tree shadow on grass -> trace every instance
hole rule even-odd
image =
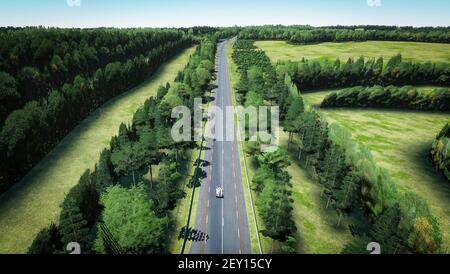
[[[350,227],[354,227],[360,230],[366,230],[369,226],[367,221],[359,209],[355,209],[344,216],[340,218],[336,211],[330,206],[327,209],[327,198],[322,193],[322,191],[313,191],[308,198],[312,203],[304,206],[310,207],[308,206],[314,207],[314,209],[320,217],[322,223],[324,223],[329,227],[330,231],[320,231],[315,233],[324,233],[336,235],[336,237],[347,234],[350,238],[351,236]],[[293,166],[298,169],[303,171],[311,182],[322,189],[323,187],[318,181],[311,177],[310,172],[307,171],[304,160],[298,160],[298,153],[296,144],[294,142],[288,151],[291,157]],[[307,248],[308,244],[306,232],[300,227],[297,227],[297,253],[305,253],[312,252]],[[308,220],[303,220],[302,223],[305,227],[310,226],[311,232],[317,229],[314,223],[313,223]],[[321,239],[321,244],[317,245],[321,247],[328,244]],[[318,237],[318,235],[314,235],[314,239]],[[292,199],[296,199],[294,195]]]
[[[207,178],[207,172],[200,167],[196,168],[195,174],[192,178],[188,183],[188,187],[192,187],[192,184],[194,184],[194,187],[197,188],[201,186],[201,181],[202,183],[203,179]]]
[[[411,152],[413,156],[412,158],[415,162],[420,164],[414,166],[420,169],[418,173],[425,174],[429,177],[434,179],[427,181],[431,186],[442,194],[445,198],[445,200],[439,202],[443,204],[448,204],[450,201],[450,182],[438,171],[434,167],[430,158],[430,155],[432,144],[427,142],[425,142],[419,146],[418,146],[417,150]]]

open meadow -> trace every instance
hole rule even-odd
[[[325,43],[309,45],[293,45],[283,41],[257,41],[255,45],[266,52],[272,62],[283,61],[299,61],[303,58],[312,60],[317,59],[328,59],[333,60],[338,58],[345,61],[349,58],[358,58],[361,56],[368,58],[374,58],[383,57],[387,59],[397,54],[401,53],[404,59],[416,62],[450,63],[450,44],[441,44],[410,42],[374,41],[362,42]]]

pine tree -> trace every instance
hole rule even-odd
[[[400,207],[398,203],[397,203],[392,206],[387,208],[372,227],[370,234],[371,238],[382,246],[382,252],[385,254],[396,254],[405,252],[405,243],[403,240],[400,230],[400,224],[402,215]]]
[[[66,245],[71,242],[75,242],[79,243],[82,247],[87,248],[89,230],[86,226],[88,221],[84,220],[79,208],[73,199],[68,199],[66,206],[61,213],[59,226],[62,237],[62,244]]]
[[[351,209],[356,206],[357,199],[358,199],[360,185],[359,187],[359,174],[351,170],[344,178],[340,187],[335,191],[336,202],[335,207],[339,215],[338,226],[340,223],[340,221],[343,214]]]
[[[118,142],[119,145],[121,145],[125,144],[129,142],[129,130],[126,124],[122,123],[121,124],[119,127]]]
[[[61,235],[58,228],[55,224],[52,224],[48,227],[39,232],[39,233],[33,241],[33,242],[29,248],[27,254],[54,254],[55,251],[64,249],[61,241]]]
[[[111,152],[106,149],[101,152],[100,159],[98,163],[95,167],[94,175],[95,185],[97,192],[100,193],[104,192],[108,186],[112,185],[113,181],[111,174],[112,167],[111,160]]]
[[[158,182],[154,191],[157,211],[162,214],[166,214],[168,210],[174,209],[177,201],[185,196],[184,190],[179,189],[178,184],[183,175],[176,171],[176,165],[173,161],[173,157],[167,157],[161,165],[158,176]]]
[[[368,254],[367,247],[368,243],[372,242],[372,240],[368,237],[364,235],[362,236],[357,236],[353,238],[350,242],[346,244],[342,251],[342,254]]]
[[[235,88],[236,90],[239,94],[241,99],[245,98],[246,93],[247,94],[249,86],[247,74],[247,70],[243,70],[240,75],[240,79]],[[240,100],[240,103],[243,103],[243,100]]]
[[[266,185],[259,197],[257,202],[261,209],[261,213],[265,226],[263,234],[272,238],[284,241],[288,235],[292,235],[296,230],[295,224],[292,218],[291,213],[293,209],[290,203],[289,198],[284,186],[271,181],[272,182],[266,182]]]
[[[296,249],[297,241],[294,237],[290,236],[288,236],[286,241],[284,242],[283,243],[281,247],[282,252],[286,254],[296,254]]]
[[[128,142],[122,145],[121,145],[119,149],[115,149],[112,153],[111,158],[112,165],[113,163],[114,171],[120,176],[125,176],[131,173],[134,186],[136,183],[135,172],[141,169],[144,162],[143,159],[145,155],[142,153],[146,152],[140,148],[142,147],[130,142]]]
[[[163,156],[159,149],[158,150],[159,144],[163,143],[165,139],[163,134],[159,135],[158,132],[166,132],[158,130],[156,133],[155,130],[147,129],[140,137],[139,143],[136,144],[138,150],[142,158],[144,164],[148,166],[150,175],[151,188],[153,188],[153,171],[152,167],[160,162]]]
[[[302,112],[303,114],[304,110],[304,105],[302,97],[297,95],[296,97],[295,95],[290,97],[291,101],[291,102],[288,109],[284,126],[285,130],[289,132],[288,147],[288,149],[292,141],[295,131],[296,133],[299,127],[299,123],[302,121],[299,118]]]

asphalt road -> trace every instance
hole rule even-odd
[[[245,203],[238,149],[236,138],[232,141],[226,141],[226,137],[217,139],[217,141],[208,138],[204,158],[205,164],[203,168],[207,176],[201,181],[199,200],[194,228],[208,235],[202,241],[192,242],[190,254],[251,254],[251,247],[249,234],[248,221]],[[229,41],[219,43],[217,53],[217,88],[214,93],[214,99],[213,104],[221,108],[225,112],[226,106],[232,106],[232,97],[230,85],[226,51],[226,47]],[[226,115],[223,115],[223,119],[218,119],[215,124],[216,134],[223,128],[223,135],[226,136],[226,126],[227,122],[235,128],[234,121],[226,121]],[[223,187],[224,199],[216,198],[216,187]]]

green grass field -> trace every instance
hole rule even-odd
[[[192,47],[166,63],[152,78],[140,86],[126,93],[111,100],[88,117],[63,139],[21,182],[17,184],[0,198],[0,253],[25,253],[37,233],[52,222],[56,222],[60,211],[59,205],[63,200],[65,195],[77,182],[82,173],[88,168],[92,168],[97,161],[100,153],[104,148],[109,146],[110,138],[117,133],[120,123],[125,122],[130,122],[135,111],[143,104],[146,99],[155,94],[159,86],[174,80],[178,72],[184,68],[195,48]]]
[[[324,43],[312,45],[292,45],[282,41],[257,41],[255,45],[264,50],[269,57],[274,62],[288,60],[295,61],[299,61],[303,58],[308,59],[334,59],[338,58],[342,60],[346,60],[351,57],[356,58],[363,56],[369,58],[377,58],[382,56],[386,59],[395,55],[401,53],[404,59],[419,62],[450,63],[450,44],[441,44],[410,42],[388,42],[380,41],[358,42],[332,43]]]
[[[450,252],[450,194],[450,184],[440,175],[434,169],[428,160],[428,156],[433,140],[437,134],[450,119],[450,113],[387,110],[377,109],[347,109],[321,109],[326,115],[329,122],[336,122],[349,129],[357,140],[367,146],[372,152],[377,163],[389,170],[400,191],[413,191],[426,199],[440,223],[444,241],[443,252]],[[321,91],[313,93],[304,94],[305,101],[313,105],[319,104],[330,91]]]

